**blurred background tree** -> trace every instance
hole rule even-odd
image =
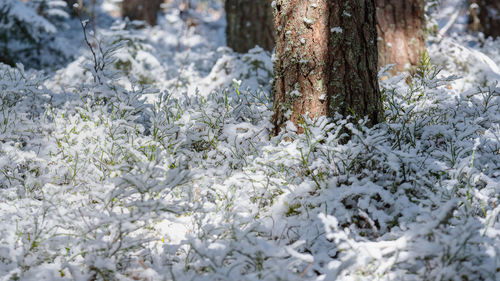
[[[379,66],[384,66],[388,64],[395,64],[391,72],[395,73],[407,70],[413,71],[420,61],[426,47],[425,34],[425,0],[376,0],[378,43],[378,52]]]
[[[141,20],[145,21],[152,26],[156,25],[157,19],[157,15],[160,9],[161,0],[123,0],[122,7],[122,17],[127,17],[131,20]]]
[[[273,23],[272,18],[271,0],[225,0],[225,7],[227,23],[226,31],[227,45],[237,52],[241,53],[245,53],[250,49],[258,45],[264,49],[270,51],[273,49],[275,40]]]
[[[479,31],[483,32],[486,37],[490,37],[490,36],[495,38],[500,36],[500,0],[471,0],[470,3],[469,14],[470,12],[470,23],[469,28],[474,31]]]

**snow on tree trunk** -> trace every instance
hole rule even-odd
[[[274,46],[274,32],[272,16],[271,0],[226,0],[225,5],[227,24],[226,31],[227,45],[237,52],[244,53],[257,45],[270,52]]]
[[[425,36],[424,32],[425,22],[425,0],[376,0],[376,5],[379,59],[379,66],[384,66],[388,64],[396,64],[393,68],[393,73],[408,70],[412,70],[419,64],[422,55],[425,50]]]
[[[124,18],[127,17],[132,20],[143,20],[152,26],[156,24],[157,14],[160,8],[161,0],[124,0],[122,4],[122,15]]]
[[[480,32],[481,31],[488,37],[490,36],[495,38],[500,36],[500,0],[471,0],[472,4],[477,4],[479,9],[477,15],[475,15],[479,21],[478,27]],[[476,11],[473,7],[470,8]]]
[[[345,116],[353,113],[360,118],[368,116],[371,121],[368,125],[373,125],[381,119],[381,101],[377,77],[377,38],[375,14],[375,0],[323,0],[313,1],[291,0],[277,0],[275,4],[275,25],[277,29],[276,54],[273,91],[274,95],[274,114],[273,121],[276,134],[289,119],[296,125],[300,123],[301,115],[308,113],[311,118],[326,115],[332,117],[338,112]],[[299,128],[299,134],[303,129]]]

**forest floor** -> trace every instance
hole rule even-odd
[[[431,35],[422,68],[412,78],[405,74],[380,80],[387,120],[371,129],[364,126],[366,120],[339,116],[334,119],[304,120],[305,134],[298,135],[292,127],[272,137],[271,54],[259,48],[238,55],[225,46],[223,6],[217,1],[199,1],[198,7],[182,12],[179,1],[170,1],[155,27],[137,28],[142,24],[114,19],[115,1],[106,1],[98,10],[93,47],[97,55],[95,60],[83,39],[78,19],[68,19],[60,40],[73,58],[65,65],[38,71],[0,64],[0,281],[21,280],[440,280],[500,280],[500,42],[468,34],[458,0],[448,0],[432,14],[438,30],[442,30],[458,10],[456,19],[446,33]]]

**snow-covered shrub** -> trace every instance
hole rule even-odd
[[[61,27],[61,19],[69,17],[65,9],[66,2],[59,0],[35,0],[24,3],[23,1],[13,0],[2,0],[0,3],[0,47],[1,51],[0,61],[12,65],[18,63],[22,63],[30,67],[40,67],[62,62],[65,58],[66,54],[62,46],[58,43],[58,39],[54,36]]]
[[[130,89],[134,86],[157,87],[158,81],[164,74],[164,70],[155,55],[151,45],[147,42],[147,38],[134,28],[134,23],[115,21],[109,28],[109,30],[101,30],[99,36],[94,35],[93,32],[88,31],[87,35],[87,39],[90,44],[95,46],[95,55],[101,64],[95,70],[94,65],[94,56],[91,52],[87,52],[81,55],[74,61],[56,73],[56,79],[52,83],[69,88],[75,87],[74,81],[84,81],[89,82],[94,79],[93,73],[105,68],[110,78],[115,80],[116,84],[124,87]],[[113,61],[103,61],[104,56],[111,52],[113,53]],[[89,21],[83,21],[86,30],[88,30]]]
[[[240,56],[222,48],[210,55],[203,53],[207,48],[198,45],[170,60],[169,55],[176,52],[178,30],[129,30],[118,24],[103,35],[87,34],[93,49],[51,79],[40,73],[2,65],[0,69],[0,280],[372,280],[498,280],[499,276],[500,150],[500,84],[479,74],[460,79],[447,74],[457,72],[447,64],[442,72],[426,58],[414,77],[398,76],[381,81],[387,122],[367,129],[364,119],[337,116],[332,120],[303,118],[304,135],[290,125],[279,136],[271,136],[272,101],[268,91],[272,63],[269,54],[257,49]],[[149,70],[138,55],[141,50],[161,62]],[[156,89],[135,75],[144,73],[154,78]],[[131,61],[130,68],[117,67],[118,60]],[[496,54],[495,45],[487,42],[488,54]],[[167,37],[160,45],[152,39]],[[127,43],[127,39],[138,41],[139,46]],[[177,68],[186,64],[185,73]]]
[[[245,81],[245,85],[254,92],[259,89],[262,91],[271,92],[270,82],[273,77],[273,67],[270,58],[270,53],[257,46],[247,52],[249,53],[241,54],[235,53],[230,49],[226,47],[222,47],[218,48],[217,52],[220,57],[213,66],[209,74],[199,83],[205,86],[201,90],[203,95],[215,91],[217,92],[233,85],[233,79],[240,81]]]
[[[4,65],[0,72],[2,93],[2,141],[0,145],[0,184],[2,217],[0,227],[1,260],[0,275],[7,280],[29,280],[43,276],[51,280],[72,278],[78,280],[91,278],[104,280],[119,279],[140,274],[135,268],[141,266],[144,245],[158,239],[146,230],[166,213],[176,214],[181,212],[183,203],[178,198],[179,187],[188,179],[189,171],[177,168],[173,165],[176,161],[149,136],[147,118],[150,108],[138,99],[147,92],[141,88],[128,91],[113,82],[116,73],[105,68],[113,63],[114,48],[101,52],[89,66],[95,79],[78,87],[77,95],[68,94],[64,96],[54,93],[43,87],[42,80],[36,72],[26,72],[21,68],[15,70]]]
[[[198,180],[194,198],[200,202],[192,217],[194,224],[188,245],[171,243],[165,257],[172,266],[175,278],[193,278],[197,280],[392,280],[396,279],[425,280],[495,280],[498,276],[498,228],[492,221],[498,222],[499,161],[499,90],[496,84],[466,93],[456,94],[445,87],[454,77],[438,78],[439,70],[426,62],[408,86],[405,77],[396,77],[383,82],[387,122],[371,129],[364,127],[364,120],[328,119],[311,120],[304,116],[304,134],[298,136],[292,126],[269,143],[264,140],[252,144],[258,147],[247,155],[245,165],[234,170],[226,168],[227,173],[213,171]],[[218,147],[229,146],[226,142],[220,141]],[[203,170],[214,166],[202,164]],[[218,103],[221,109],[224,105],[222,98]]]
[[[154,85],[158,83],[157,79],[164,76],[164,71],[160,63],[153,53],[154,53],[153,47],[146,42],[146,37],[138,32],[135,28],[135,22],[129,22],[127,18],[124,23],[116,22],[110,29],[110,34],[106,36],[112,36],[118,40],[124,41],[126,48],[122,48],[117,52],[116,57],[117,59],[113,67],[122,72],[127,76],[133,77],[140,85]]]

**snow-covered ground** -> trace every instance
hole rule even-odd
[[[61,37],[81,39],[65,41],[76,59],[55,72],[45,73],[0,65],[0,280],[395,280],[500,280],[500,84],[500,43],[490,39],[481,44],[462,29],[460,19],[443,34],[429,38],[429,59],[411,80],[404,75],[381,80],[387,122],[367,129],[362,119],[304,120],[305,134],[297,135],[292,129],[272,138],[271,55],[258,47],[245,54],[237,54],[224,46],[224,15],[219,1],[199,1],[198,8],[185,13],[178,9],[180,1],[171,1],[154,28],[134,29],[134,23],[115,20],[103,12],[97,17],[97,41],[97,68],[75,21],[68,18],[68,28]],[[448,0],[435,18],[440,28],[445,27],[458,2]],[[113,11],[117,1],[104,1],[105,11]]]

